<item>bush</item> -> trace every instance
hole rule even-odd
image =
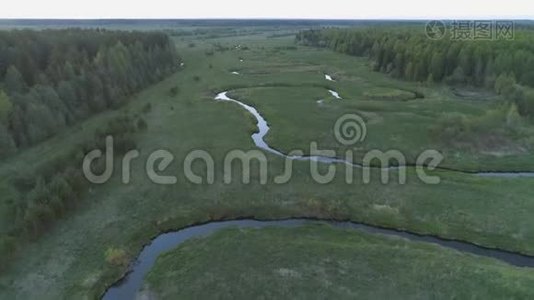
[[[47,229],[50,224],[54,218],[55,214],[49,205],[43,203],[35,202],[29,205],[25,210],[24,221],[25,222],[27,231],[31,236],[36,237]]]
[[[73,197],[71,199],[68,204],[72,205],[73,200],[77,200],[75,199],[84,192],[86,188],[87,182],[82,173],[80,169],[70,166],[64,171],[64,176],[69,184],[73,193]],[[82,161],[80,159],[75,161]]]
[[[179,93],[179,87],[177,86],[172,87],[169,91],[170,95],[174,97],[175,96]]]
[[[461,138],[465,135],[469,134],[470,128],[465,115],[458,113],[447,113],[438,119],[437,123],[432,128],[433,135],[438,136],[444,140],[449,140],[454,139]]]
[[[517,91],[514,95],[513,99],[516,104],[518,108],[519,113],[524,116],[534,117],[534,93],[531,89],[523,88],[519,90],[521,92]]]
[[[468,116],[458,113],[448,113],[439,118],[437,124],[433,127],[431,131],[433,135],[438,137],[443,141],[447,143],[458,144],[473,145],[478,142],[485,143],[484,139],[488,139],[492,137],[508,138],[521,136],[523,121],[515,104],[510,105],[504,105],[487,111],[481,116]]]
[[[113,248],[108,248],[105,253],[105,258],[106,262],[114,266],[125,266],[127,265],[129,260],[128,257],[127,253],[123,249]]]
[[[70,185],[67,180],[63,174],[59,174],[54,176],[49,185],[49,192],[53,195],[63,200],[67,200],[73,197],[74,193]]]
[[[0,237],[0,254],[1,252],[2,256],[0,259],[0,273],[4,271],[6,270],[4,269],[12,254],[16,248],[16,242],[15,238],[12,237],[7,235],[4,235]]]
[[[147,123],[146,122],[143,118],[139,118],[137,122],[137,129],[141,131],[145,131],[148,127]]]
[[[146,114],[147,113],[149,113],[152,109],[151,103],[148,103],[144,105],[142,109],[142,112]]]

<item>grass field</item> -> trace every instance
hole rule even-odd
[[[417,180],[412,169],[408,170],[408,185],[380,184],[376,170],[371,184],[363,185],[360,179],[348,186],[340,175],[331,184],[319,185],[312,181],[308,162],[294,162],[294,177],[286,185],[260,184],[256,175],[248,186],[235,180],[232,184],[223,184],[221,168],[217,168],[215,184],[191,184],[183,175],[183,159],[190,150],[202,149],[211,153],[220,167],[225,154],[232,149],[255,149],[250,136],[256,130],[254,120],[241,108],[234,104],[213,101],[214,93],[227,90],[244,102],[256,106],[272,127],[266,141],[280,150],[307,149],[310,141],[316,141],[322,149],[345,150],[333,138],[332,127],[337,117],[348,112],[359,112],[368,122],[368,137],[358,153],[371,149],[402,149],[409,158],[424,149],[435,147],[446,154],[444,166],[466,170],[534,170],[534,160],[528,148],[519,154],[498,156],[463,150],[433,137],[431,128],[443,112],[456,112],[470,116],[480,116],[489,108],[498,107],[499,98],[473,101],[456,96],[444,86],[426,86],[394,80],[382,74],[370,72],[365,59],[350,57],[320,49],[294,47],[292,37],[267,38],[266,35],[242,35],[236,38],[212,38],[196,42],[193,48],[187,38],[177,38],[177,48],[185,62],[183,69],[167,79],[137,95],[123,108],[93,117],[79,126],[14,157],[0,165],[0,192],[6,206],[18,196],[9,178],[31,172],[41,164],[68,151],[108,119],[125,111],[140,112],[146,103],[152,103],[152,111],[145,116],[149,128],[135,137],[142,156],[133,162],[131,184],[123,185],[117,171],[109,183],[92,187],[77,210],[59,222],[43,237],[24,245],[6,272],[0,276],[0,299],[80,299],[97,297],[126,271],[126,266],[107,263],[105,254],[108,249],[123,249],[128,260],[136,256],[143,244],[161,232],[205,221],[250,216],[267,219],[306,217],[345,219],[468,241],[483,245],[534,254],[534,222],[530,212],[534,211],[531,188],[534,180],[529,178],[485,178],[455,172],[439,171],[442,181],[439,185],[426,185]],[[496,293],[505,293],[512,279],[531,275],[507,266],[405,242],[387,241],[375,237],[355,236],[351,239],[369,239],[369,244],[394,243],[403,247],[422,248],[409,257],[419,265],[438,264],[445,274],[460,274],[461,264],[477,266],[470,274]],[[168,149],[176,158],[166,172],[178,176],[178,184],[166,186],[153,184],[144,173],[146,158],[154,149]],[[385,89],[422,92],[425,98],[406,101],[366,100],[365,92]],[[348,233],[321,229],[316,235],[332,236],[332,243],[318,248],[310,257],[333,248],[347,256],[339,237]],[[270,174],[282,174],[284,161],[279,157],[267,153]],[[148,282],[162,282],[157,288],[170,297],[175,291],[153,272]],[[399,272],[383,280],[392,280],[406,273],[400,260],[382,270]],[[282,247],[290,232],[267,231]],[[413,268],[410,274],[420,281],[432,273]],[[225,236],[240,233],[226,232],[204,242],[216,246]],[[402,290],[407,294],[426,298],[415,285]],[[459,265],[443,265],[440,260],[459,255]],[[230,47],[228,51],[211,53],[215,43]],[[335,100],[327,91],[328,87],[337,90],[344,100]],[[518,296],[533,292],[518,281]],[[333,75],[337,82],[327,82],[324,73]],[[329,295],[350,295],[343,292],[331,289]],[[172,87],[179,87],[176,97],[169,92]],[[357,261],[346,269],[357,268],[363,261]],[[493,272],[494,282],[482,277]],[[446,297],[445,290],[437,290],[435,295]],[[263,234],[258,232],[249,237],[260,239]],[[251,250],[260,248],[262,244],[250,244]],[[345,172],[344,166],[338,166],[338,175]],[[468,290],[469,282],[457,279]],[[174,260],[169,253],[163,260]],[[532,130],[527,121],[524,130]],[[0,219],[9,223],[9,215]],[[427,283],[440,277],[429,277]],[[322,106],[315,101],[325,99]],[[523,139],[516,142],[523,147]],[[357,246],[347,242],[348,248]]]
[[[263,62],[259,54],[252,53],[250,59],[258,63],[250,63],[240,68],[241,73],[253,75],[251,79],[261,80],[263,86],[271,84],[268,88],[248,88],[237,90],[234,94],[246,103],[256,105],[270,124],[273,132],[267,137],[271,144],[277,149],[308,149],[310,141],[316,140],[323,149],[338,149],[343,153],[344,148],[333,138],[332,129],[336,119],[347,112],[357,112],[366,119],[368,128],[368,139],[358,146],[363,154],[371,149],[400,149],[411,163],[423,149],[437,149],[446,156],[441,166],[466,171],[526,171],[534,169],[534,158],[529,150],[532,142],[529,136],[533,129],[528,120],[521,129],[523,133],[521,137],[507,138],[507,143],[499,142],[483,145],[475,143],[477,136],[473,134],[470,147],[459,147],[460,140],[440,138],[433,129],[441,118],[453,113],[468,117],[483,116],[486,111],[500,107],[502,102],[497,96],[486,96],[483,101],[474,95],[469,98],[461,97],[445,86],[432,86],[395,80],[381,74],[370,71],[365,58],[336,55],[325,55],[324,50],[309,48],[279,52],[273,59],[285,61],[275,72],[258,74],[260,69],[265,70],[259,62]],[[328,93],[327,88],[337,90],[344,101],[337,101]],[[406,101],[391,101],[395,99],[407,100],[414,92],[420,94],[423,98]],[[335,82],[325,81],[322,73],[334,74]],[[496,133],[498,128],[506,126],[504,119],[500,124],[494,122],[492,133]],[[273,77],[280,81],[292,86],[286,87],[273,85]],[[322,107],[315,104],[319,100],[324,100]],[[301,123],[306,124],[306,128],[302,129]]]
[[[186,299],[191,298],[246,299],[273,298],[312,299],[392,299],[526,299],[534,296],[531,283],[534,278],[534,272],[530,269],[513,268],[492,260],[464,254],[431,245],[411,242],[398,238],[390,238],[334,228],[317,224],[294,229],[280,228],[252,229],[226,229],[209,237],[190,241],[160,256],[151,272],[147,275],[144,293],[157,295],[158,299]]]

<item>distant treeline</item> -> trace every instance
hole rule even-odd
[[[85,20],[71,19],[0,19],[0,26],[9,27],[32,27],[41,28],[52,27],[56,28],[67,27],[82,27],[86,28],[90,27],[123,28],[139,28],[144,29],[148,28],[169,29],[184,27],[215,27],[215,29],[226,27],[249,27],[270,26],[274,27],[281,26],[304,26],[308,28],[315,26],[356,26],[354,25],[391,26],[413,24],[420,24],[424,26],[425,21],[417,20],[410,21],[372,20],[358,20],[298,19],[89,19]],[[526,23],[533,22],[526,20],[521,22]]]
[[[381,28],[349,29],[329,28],[303,31],[297,34],[296,39],[299,43],[312,46],[327,47],[339,52],[359,56],[367,56],[371,58],[374,70],[384,72],[398,78],[417,81],[444,82],[451,84],[466,84],[494,89],[498,93],[517,103],[520,114],[534,116],[534,94],[531,89],[526,87],[534,87],[534,29],[523,29],[516,32],[514,40],[489,41],[464,41],[454,40],[447,36],[440,40],[431,40],[422,33],[419,27],[415,28],[407,26],[398,28]]]
[[[51,136],[63,128],[102,110],[120,105],[127,97],[147,86],[160,80],[175,70],[179,65],[179,58],[169,37],[163,33],[112,31],[93,29],[66,29],[37,31],[25,30],[0,31],[0,159],[9,155],[19,149],[39,142]]]

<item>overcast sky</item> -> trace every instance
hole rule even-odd
[[[124,0],[16,0],[2,0],[0,7],[0,18],[311,18],[334,19],[378,19],[387,18],[406,19],[417,18],[429,19],[522,18],[534,19],[534,0],[380,0],[368,0],[364,1],[354,0],[201,0],[154,0],[146,1]]]

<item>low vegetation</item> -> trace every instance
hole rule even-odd
[[[364,97],[370,100],[375,100],[396,101],[404,101],[411,100],[416,98],[415,94],[411,92],[400,90],[388,88],[376,88],[376,89],[369,91],[364,92]]]
[[[116,248],[108,248],[105,253],[106,262],[114,266],[124,267],[124,266],[128,265],[129,262],[129,258],[125,250]]]
[[[309,162],[294,161],[292,179],[288,184],[259,183],[257,166],[252,167],[250,184],[243,184],[238,171],[232,184],[224,184],[221,164],[228,151],[256,149],[250,135],[256,131],[256,120],[236,104],[212,100],[218,92],[229,90],[232,96],[257,108],[271,126],[266,141],[278,150],[308,149],[310,141],[316,141],[321,149],[347,150],[336,141],[331,129],[338,118],[348,112],[361,114],[369,128],[365,141],[351,148],[356,156],[370,149],[400,149],[411,162],[422,149],[439,149],[446,157],[442,165],[466,171],[494,170],[501,171],[533,170],[534,162],[527,137],[533,125],[518,103],[489,88],[474,97],[458,85],[456,93],[440,82],[406,81],[371,70],[369,59],[295,44],[292,36],[264,38],[281,30],[276,26],[258,28],[192,28],[190,35],[177,28],[173,40],[185,66],[163,80],[126,98],[116,109],[105,109],[78,121],[39,143],[20,147],[0,164],[0,229],[8,263],[0,274],[0,299],[74,299],[97,298],[127,271],[127,265],[150,239],[164,232],[214,220],[253,217],[267,219],[302,217],[350,220],[464,241],[525,253],[534,254],[532,178],[485,177],[442,170],[432,172],[443,179],[437,186],[420,183],[413,168],[408,168],[407,183],[399,186],[396,172],[392,172],[390,184],[381,184],[379,170],[373,170],[371,184],[363,184],[358,169],[353,169],[356,179],[351,185],[345,182],[346,167],[340,164],[332,184],[319,185],[311,178]],[[197,292],[225,291],[223,285],[243,281],[242,295],[260,295],[254,275],[263,278],[275,297],[286,287],[313,297],[293,275],[303,274],[306,281],[324,287],[325,294],[333,296],[348,295],[346,290],[324,285],[335,280],[342,287],[356,286],[376,297],[370,290],[377,281],[387,288],[385,296],[465,298],[467,290],[478,292],[482,297],[508,295],[519,298],[532,296],[524,281],[532,279],[529,271],[435,247],[329,229],[312,227],[296,231],[257,231],[252,239],[247,232],[225,232],[198,243],[204,244],[188,262],[177,258],[188,256],[194,241],[163,257],[147,282],[163,298],[194,291],[186,289],[177,292],[176,277],[192,288],[198,282]],[[75,185],[83,153],[103,146],[105,134],[114,134],[122,152],[135,145],[141,156],[131,162],[131,184],[122,184],[117,171],[105,185]],[[215,184],[192,184],[183,174],[183,159],[196,148],[208,151],[216,163]],[[169,150],[176,158],[163,173],[178,176],[176,185],[155,185],[146,175],[146,158],[156,149]],[[492,134],[500,137],[491,146],[505,144],[517,147],[484,154],[478,147],[444,143],[458,131],[466,131],[464,141]],[[285,159],[265,152],[272,177],[284,172]],[[406,102],[366,98],[373,95],[405,94],[400,90],[416,94],[417,98]],[[458,294],[447,294],[442,290],[422,290],[425,282],[443,289],[458,285]],[[225,274],[229,281],[207,280],[202,274]],[[327,257],[333,252],[344,260],[317,261],[316,257]],[[341,93],[342,101],[331,97],[328,88]],[[199,176],[206,175],[203,165],[193,166]],[[287,250],[287,254],[269,249],[268,240],[273,240],[272,247]],[[9,102],[0,100],[0,107],[10,107],[11,95],[6,92]],[[254,269],[233,260],[240,256]],[[529,91],[516,73],[516,84]],[[324,73],[333,75],[335,82],[325,80]],[[231,244],[236,238],[247,242],[239,245]],[[233,76],[228,70],[239,70],[241,76]],[[32,202],[38,204],[36,213],[26,213],[33,210]],[[450,127],[456,131],[442,136]],[[290,259],[301,264],[290,266]],[[175,96],[171,89],[180,87]],[[393,288],[395,279],[402,283]],[[64,168],[74,168],[72,175]],[[212,251],[216,246],[226,251]],[[438,272],[425,271],[430,266]]]
[[[288,295],[295,299],[335,298],[339,299],[358,298],[371,299],[384,298],[407,299],[429,298],[433,299],[470,298],[490,299],[509,298],[532,298],[534,294],[531,283],[534,278],[534,272],[530,269],[514,268],[492,259],[478,257],[431,245],[394,238],[334,228],[319,224],[295,228],[227,229],[205,238],[189,241],[160,257],[146,279],[148,289],[160,299],[200,298],[284,298]]]
[[[532,129],[525,125],[525,121],[520,117],[516,104],[511,104],[492,109],[487,111],[482,115],[474,117],[469,117],[460,113],[448,113],[439,118],[432,129],[434,134],[440,141],[458,148],[475,152],[480,151],[492,151],[496,152],[501,151],[501,155],[506,155],[521,154],[532,148],[534,140],[531,137],[533,133]]]
[[[30,174],[21,174],[17,177],[12,179],[12,183],[15,188],[13,195],[5,194],[2,210],[3,215],[1,221],[3,225],[0,231],[0,269],[13,258],[16,253],[15,249],[24,241],[33,240],[49,231],[53,224],[79,205],[90,186],[89,182],[84,177],[80,166],[85,153],[97,149],[105,152],[105,138],[111,135],[114,139],[114,154],[119,155],[137,147],[133,136],[137,130],[145,130],[148,126],[142,118],[135,119],[128,115],[123,115],[110,120],[104,128],[98,129],[92,139],[88,139],[66,155],[54,160],[49,161]],[[106,160],[102,157],[94,163],[93,170],[96,174],[103,173]]]

